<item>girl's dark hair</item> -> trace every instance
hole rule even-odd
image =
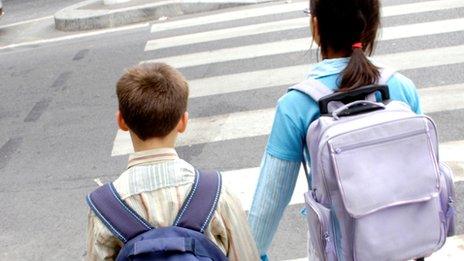
[[[326,57],[329,49],[335,52],[341,52],[351,56],[349,63],[342,73],[339,90],[346,91],[377,82],[380,76],[379,69],[368,60],[364,52],[371,56],[375,47],[375,41],[380,23],[380,5],[379,0],[310,0],[310,9],[311,15],[317,17],[322,57]],[[352,45],[358,42],[362,43],[362,48],[353,48]]]

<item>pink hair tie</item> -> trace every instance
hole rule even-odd
[[[353,44],[352,47],[354,49],[359,49],[357,48],[361,49],[363,46],[361,42],[357,42]]]

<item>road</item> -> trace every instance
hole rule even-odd
[[[126,134],[118,131],[113,118],[116,107],[115,83],[125,68],[143,61],[164,61],[176,66],[188,78],[191,88],[189,111],[191,119],[187,133],[181,137],[177,148],[180,156],[199,168],[223,170],[226,183],[238,193],[245,208],[250,205],[276,102],[289,86],[302,80],[310,64],[318,60],[316,49],[310,49],[308,19],[303,13],[306,1],[250,6],[184,17],[117,32],[101,34],[50,43],[40,43],[9,49],[0,49],[1,90],[0,117],[0,171],[2,179],[0,186],[1,203],[0,228],[1,260],[80,260],[85,253],[85,232],[87,209],[83,197],[97,186],[95,178],[105,182],[115,179],[125,167],[131,147]],[[419,89],[425,110],[439,125],[442,159],[456,165],[463,161],[464,143],[464,31],[464,1],[384,0],[382,37],[374,58],[391,65],[413,80]],[[299,211],[303,207],[301,194],[305,190],[304,179],[300,176],[295,193],[281,223],[270,252],[272,260],[295,260],[306,257],[306,224]],[[463,213],[464,184],[462,176],[458,176],[455,183],[458,200],[458,234],[464,234]]]

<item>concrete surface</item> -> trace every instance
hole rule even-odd
[[[269,1],[267,0],[213,0],[209,1],[197,0],[160,0],[156,1],[150,0],[133,0],[126,3],[106,5],[100,0],[88,0],[63,9],[57,12],[54,16],[56,29],[64,31],[74,31],[98,29],[119,26],[146,21],[162,19],[188,14],[197,13],[242,5],[259,3]]]

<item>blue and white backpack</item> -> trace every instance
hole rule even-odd
[[[105,184],[87,196],[87,202],[96,215],[115,236],[121,240],[124,244],[117,257],[117,261],[130,260],[154,260],[185,261],[196,260],[207,261],[211,260],[216,261],[228,260],[222,251],[203,234],[210,221],[217,206],[221,190],[221,176],[219,172],[202,172],[196,171],[196,176],[191,190],[177,216],[172,226],[160,228],[154,228],[123,201],[115,189],[112,183]]]

